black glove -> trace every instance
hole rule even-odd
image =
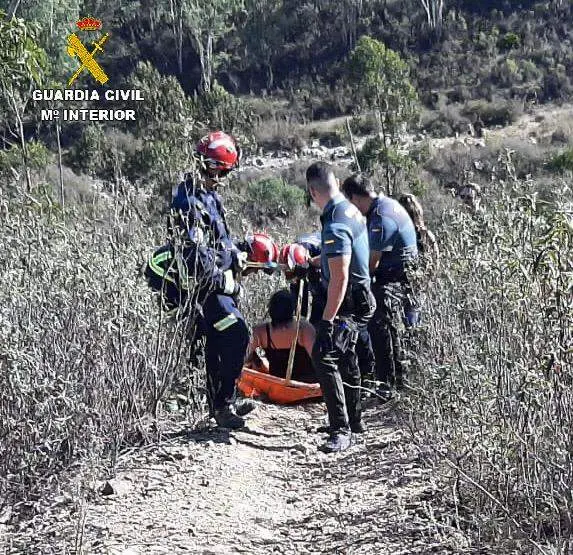
[[[292,271],[293,276],[300,279],[305,278],[306,278],[309,272],[309,265],[295,265]]]
[[[330,352],[334,350],[334,337],[335,327],[334,323],[326,320],[320,320],[316,326],[316,336],[315,341],[321,353],[325,353]]]

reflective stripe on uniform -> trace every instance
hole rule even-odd
[[[231,326],[238,321],[238,320],[237,316],[233,314],[229,314],[224,318],[213,324],[213,327],[218,331],[223,331]]]
[[[223,273],[224,279],[224,293],[230,295],[235,291],[235,282],[232,270],[227,270]]]
[[[175,280],[171,277],[168,274],[169,269],[165,270],[160,264],[165,261],[170,259],[172,255],[169,251],[166,251],[150,258],[149,263],[149,268],[157,275],[163,279],[175,283]]]

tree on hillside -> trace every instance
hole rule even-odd
[[[445,4],[445,0],[420,0],[421,3],[425,11],[428,25],[431,31],[439,35],[441,32],[443,20],[443,15]]]
[[[246,55],[256,62],[266,73],[266,86],[269,91],[274,87],[273,59],[280,48],[284,48],[283,34],[279,31],[279,23],[283,8],[283,0],[246,0],[246,8],[248,15],[246,24],[242,33],[246,48]]]
[[[410,80],[408,64],[396,53],[382,43],[368,36],[362,36],[350,56],[349,78],[356,91],[356,110],[358,114],[366,110],[373,110],[381,139],[381,160],[386,169],[387,190],[391,194],[392,184],[390,162],[390,151],[398,143],[402,129],[415,118],[417,111],[417,94]]]
[[[63,76],[68,74],[71,68],[75,68],[76,62],[67,54],[65,46],[67,36],[75,30],[75,22],[80,18],[80,6],[82,0],[34,0],[26,0],[25,2],[9,3],[8,9],[17,9],[16,15],[24,20],[36,23],[38,30],[36,36],[37,41],[47,53],[50,63],[49,70],[53,77],[59,79]],[[0,9],[4,2],[0,1]]]
[[[32,188],[31,183],[28,160],[28,149],[24,132],[24,114],[27,105],[31,98],[32,90],[41,83],[46,62],[46,56],[44,50],[38,46],[36,41],[39,30],[35,24],[25,22],[23,19],[15,18],[7,20],[4,13],[0,12],[0,69],[0,113],[5,114],[5,119],[0,121],[0,126],[4,128],[4,144],[11,145],[11,141],[6,136],[6,132],[20,143],[23,166],[25,170],[28,189]]]
[[[205,93],[211,90],[216,62],[215,45],[218,40],[233,30],[233,18],[244,6],[244,0],[170,0],[172,18],[175,26],[176,42],[177,46],[179,73],[183,73],[182,55],[184,31],[188,31],[191,37],[193,45],[199,57],[201,66],[201,88]]]

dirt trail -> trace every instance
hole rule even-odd
[[[321,404],[302,408],[259,407],[249,418],[249,430],[229,433],[214,429],[179,435],[155,447],[131,452],[120,460],[116,476],[116,493],[108,496],[98,494],[85,506],[82,551],[72,550],[79,529],[77,515],[59,514],[49,550],[33,550],[24,552],[143,555],[190,553],[208,555],[246,553],[251,555],[284,554],[373,554],[380,555],[469,553],[467,539],[450,524],[451,510],[441,506],[435,494],[439,488],[431,468],[422,462],[406,431],[398,425],[395,410],[381,411],[380,407],[366,409],[365,419],[369,429],[350,450],[338,455],[326,455],[316,450],[325,438],[314,431],[326,415]]]

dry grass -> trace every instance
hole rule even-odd
[[[536,201],[535,184],[511,179],[515,171],[507,164],[509,170],[498,187],[506,190],[488,201],[487,211],[472,218],[466,211],[446,211],[438,234],[444,262],[441,278],[428,288],[425,325],[419,334],[418,372],[411,401],[415,435],[450,465],[452,493],[461,526],[474,532],[477,547],[493,546],[501,553],[569,553],[572,511],[571,485],[573,474],[571,431],[573,424],[572,364],[573,360],[573,227],[571,217],[559,203],[549,206]]]
[[[64,221],[61,211],[47,196],[36,199],[33,194],[10,199],[0,196],[0,233],[4,239],[0,255],[0,280],[4,285],[0,290],[0,432],[3,446],[0,461],[0,499],[25,501],[40,498],[46,486],[54,485],[58,473],[80,458],[115,457],[126,444],[152,439],[160,431],[154,419],[161,413],[161,400],[176,378],[189,374],[185,336],[180,324],[176,332],[160,325],[161,313],[151,301],[149,290],[139,275],[139,267],[160,234],[157,229],[140,220],[133,209],[136,200],[127,194],[87,206],[68,210]],[[193,384],[199,378],[191,372]]]

